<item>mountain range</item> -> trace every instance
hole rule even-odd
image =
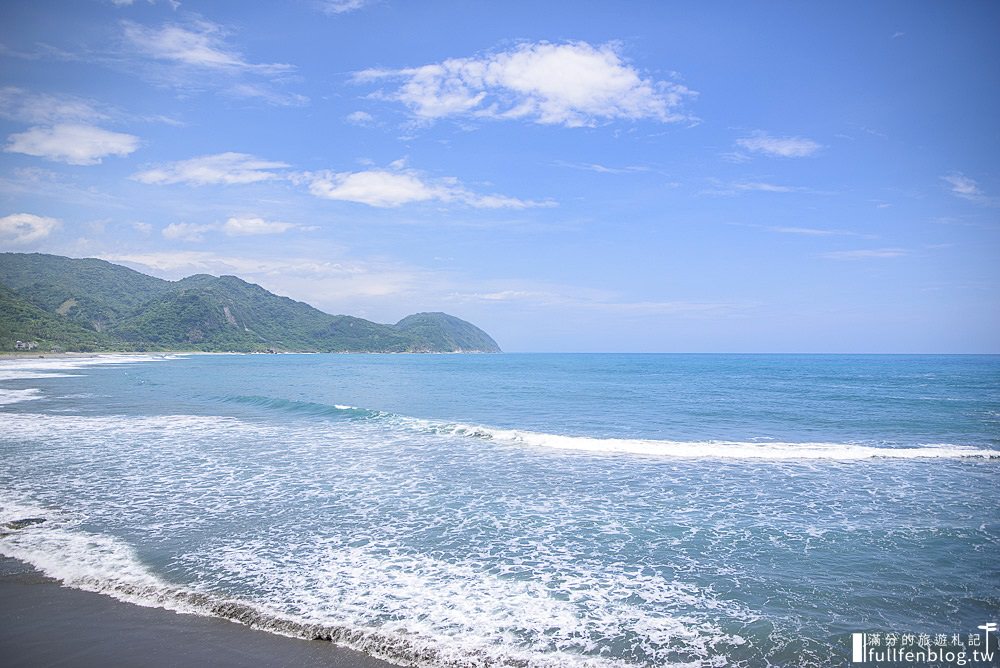
[[[352,316],[327,314],[305,303],[277,295],[234,276],[193,275],[175,282],[160,279],[100,259],[77,259],[45,254],[0,253],[0,350],[13,351],[18,341],[36,344],[39,351],[109,351],[364,352],[500,352],[500,348],[488,334],[472,324],[445,313],[417,313],[392,324],[380,324]]]

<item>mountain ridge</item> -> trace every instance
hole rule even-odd
[[[80,259],[36,253],[0,253],[0,350],[14,350],[17,341],[37,343],[38,350],[111,351],[145,351],[182,350],[214,352],[502,352],[491,336],[471,323],[441,312],[427,312],[410,315],[393,324],[382,324],[347,315],[330,315],[308,304],[271,293],[260,286],[231,275],[217,276],[198,274],[170,282],[106,261],[92,258]]]

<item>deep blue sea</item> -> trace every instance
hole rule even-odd
[[[851,658],[853,635],[971,644],[985,623],[1000,621],[1000,356],[625,355],[205,355],[0,360],[0,524],[31,518],[45,520],[0,528],[0,553],[27,561],[69,585],[178,611],[229,617],[279,633],[332,640],[408,666],[841,666]]]

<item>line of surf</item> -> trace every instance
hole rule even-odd
[[[720,440],[684,441],[680,440],[619,438],[555,434],[531,430],[509,429],[405,416],[389,412],[336,404],[332,405],[259,396],[228,396],[223,401],[296,414],[346,420],[359,420],[383,423],[388,428],[399,428],[424,433],[486,440],[523,446],[570,451],[692,459],[777,460],[817,460],[850,461],[874,459],[956,459],[961,458],[1000,459],[1000,450],[949,443],[922,443],[903,446],[876,445],[860,442],[795,442]]]
[[[154,362],[178,359],[176,355],[122,354],[100,354],[92,356],[42,357],[34,358],[17,358],[0,360],[0,381],[70,377],[81,375],[65,371],[74,371],[96,366]]]

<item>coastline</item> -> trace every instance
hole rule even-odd
[[[104,595],[66,587],[56,580],[45,576],[25,562],[0,555],[0,651],[7,666],[43,666],[72,665],[79,668],[114,666],[142,666],[153,668],[193,665],[208,665],[225,668],[238,668],[246,666],[287,666],[347,668],[394,668],[394,664],[328,642],[303,640],[274,634],[220,618],[177,613],[159,608],[145,607],[119,601]]]
[[[129,356],[142,357],[174,355],[200,355],[233,354],[231,353],[216,353],[181,351],[159,351],[151,353],[130,351],[124,352],[103,351],[97,352],[49,352],[45,351],[15,352],[6,351],[0,353],[0,360],[24,360],[47,359],[93,359],[97,358]]]

